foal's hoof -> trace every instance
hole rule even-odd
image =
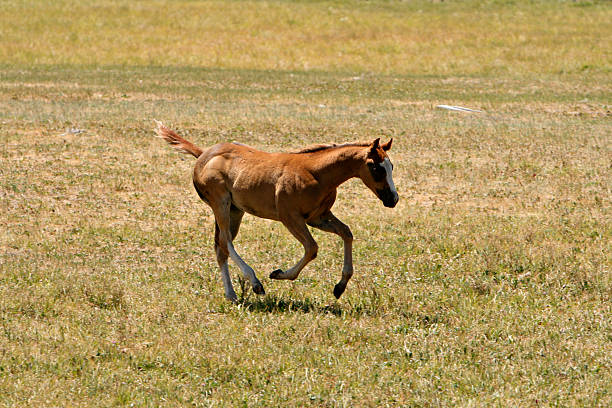
[[[265,293],[265,291],[263,285],[259,282],[257,282],[253,287],[253,292],[259,295],[264,295]]]
[[[270,273],[269,278],[272,279],[280,279],[280,274],[281,276],[283,272],[281,269],[277,269]]]
[[[340,297],[344,292],[346,288],[346,284],[344,283],[339,283],[335,285],[333,292],[334,295],[338,300]]]

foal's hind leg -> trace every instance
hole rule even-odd
[[[336,298],[339,298],[345,290],[348,282],[353,275],[352,246],[353,236],[349,227],[336,218],[331,212],[327,212],[318,219],[307,223],[311,226],[327,232],[335,233],[341,237],[344,243],[344,261],[342,273],[342,277],[339,283],[335,285],[333,293]]]
[[[221,200],[217,203],[211,203],[211,207],[215,215],[215,219],[219,229],[219,244],[222,250],[226,249],[229,256],[239,267],[244,275],[250,282],[255,293],[260,294],[265,294],[263,286],[256,276],[253,269],[237,254],[232,242],[233,238],[231,227],[232,211],[234,218],[242,218],[243,212],[232,206],[228,196],[225,200]],[[223,277],[224,271],[221,272]],[[239,221],[236,223],[239,225]],[[237,234],[237,226],[236,231]]]
[[[227,299],[233,302],[237,302],[237,297],[232,285],[228,267],[228,259],[229,253],[226,243],[222,243],[220,239],[220,232],[218,224],[215,221],[215,250],[223,284],[224,285],[225,295]],[[234,207],[231,207],[230,212],[230,233],[231,231],[232,241],[237,235],[244,212],[241,211]]]

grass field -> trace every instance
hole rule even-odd
[[[487,2],[363,1],[94,1],[0,1],[0,406],[344,406],[610,406],[612,402],[612,51],[612,6],[606,1],[491,1]],[[331,295],[342,269],[342,242],[335,236],[313,231],[320,248],[318,256],[294,283],[267,279],[271,270],[291,266],[302,254],[302,248],[280,224],[245,216],[236,249],[255,270],[268,292],[263,298],[241,289],[236,265],[229,263],[241,305],[226,302],[213,251],[213,217],[191,186],[192,159],[177,154],[153,135],[153,118],[161,120],[202,147],[233,139],[269,151],[291,150],[309,144],[393,137],[394,178],[401,197],[396,209],[386,209],[358,180],[343,184],[333,212],[353,230],[355,274],[340,301]],[[436,109],[437,104],[456,104],[484,110],[487,114],[464,114]]]

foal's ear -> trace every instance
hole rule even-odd
[[[379,141],[380,143],[380,138],[376,138],[369,147],[369,149],[368,156],[372,157],[376,157],[377,155],[377,150],[378,150],[380,146]]]
[[[388,142],[381,145],[382,149],[385,151],[386,151],[390,150],[392,145],[393,139],[392,137]]]

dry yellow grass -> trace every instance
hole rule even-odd
[[[4,2],[0,12],[0,200],[0,406],[609,406],[611,402],[611,324],[612,182],[609,62],[609,4],[596,2],[470,3],[320,2],[108,2],[84,3]],[[334,212],[351,227],[355,236],[355,275],[341,301],[335,302],[331,291],[340,274],[342,245],[337,237],[313,232],[320,245],[319,256],[294,283],[267,280],[268,272],[294,263],[303,249],[280,225],[246,216],[236,246],[262,279],[268,294],[261,299],[245,291],[239,308],[225,302],[212,250],[212,216],[189,184],[192,161],[175,153],[153,136],[153,117],[165,121],[202,146],[234,139],[267,150],[287,150],[314,143],[394,136],[392,156],[401,201],[394,210],[385,209],[357,180],[342,186]],[[419,64],[402,53],[412,24],[432,37],[430,59]],[[520,58],[520,31],[536,41],[545,63]],[[486,115],[466,115],[435,109],[441,103],[464,105],[488,111]],[[367,45],[342,61],[334,56],[339,47],[361,43]],[[440,43],[450,22],[461,53]],[[489,42],[469,36],[480,27],[497,27]],[[219,43],[197,42],[203,26],[218,33]],[[402,44],[398,52],[372,47],[378,40],[387,47],[393,40]],[[558,45],[555,39],[564,32],[582,40]],[[492,56],[499,53],[498,43],[509,49],[496,66]],[[394,22],[389,30],[375,30],[382,20]],[[152,23],[162,24],[155,35],[144,34]],[[266,45],[255,45],[267,29],[271,34]],[[361,24],[335,24],[345,15]],[[328,71],[304,71],[305,63]],[[222,58],[209,63],[216,46]],[[508,19],[525,25],[501,26]]]

